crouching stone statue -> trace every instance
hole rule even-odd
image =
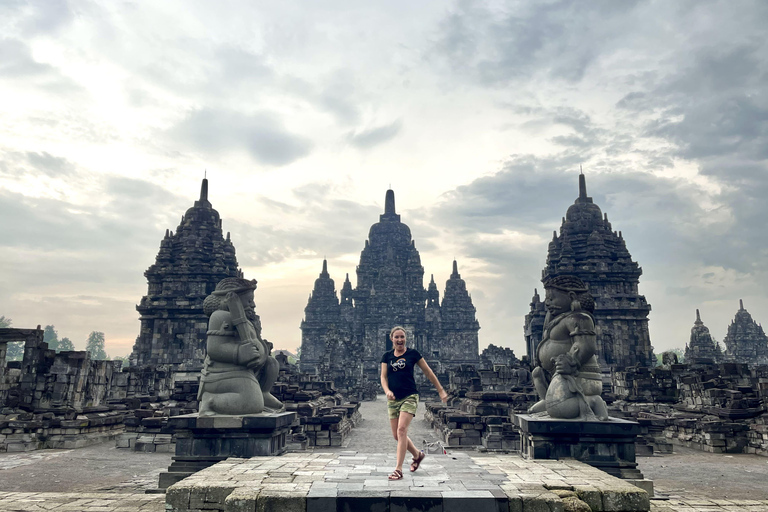
[[[601,397],[602,383],[600,370],[597,360],[597,347],[594,320],[591,313],[594,309],[594,301],[585,283],[575,276],[559,276],[548,280],[545,284],[547,313],[545,319],[543,337],[537,349],[538,365],[531,374],[540,400],[529,409],[529,413],[546,413],[553,418],[591,421],[608,419],[607,407]]]
[[[254,293],[257,281],[238,278],[226,278],[218,283],[214,292],[206,298],[203,305],[204,311],[209,317],[207,336],[207,354],[202,372],[198,397],[200,403],[199,416],[256,414],[266,411],[279,411],[284,405],[270,393],[279,371],[279,364],[271,354],[271,344],[262,339],[260,319],[255,312]]]

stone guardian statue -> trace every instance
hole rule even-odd
[[[528,413],[546,413],[552,418],[591,421],[608,419],[607,407],[600,395],[602,391],[602,380],[597,358],[597,348],[594,319],[591,313],[595,304],[586,284],[576,276],[560,276],[549,279],[545,284],[547,313],[545,319],[543,337],[537,348],[538,365],[531,374],[540,400],[529,409]]]
[[[214,292],[206,298],[203,305],[204,311],[209,317],[207,336],[207,354],[202,372],[198,397],[200,403],[198,416],[227,415],[246,415],[283,410],[283,404],[270,393],[279,371],[279,364],[271,354],[271,344],[262,339],[260,318],[255,312],[254,294],[257,284],[256,280],[248,280],[241,278],[226,278],[218,283]]]

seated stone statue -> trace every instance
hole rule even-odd
[[[540,400],[529,409],[529,413],[547,413],[551,418],[590,420],[608,420],[607,408],[600,395],[602,390],[601,374],[596,355],[597,349],[594,321],[591,312],[594,308],[594,301],[585,283],[575,276],[559,276],[548,280],[545,284],[547,313],[545,319],[543,337],[537,349],[538,365],[531,374]]]
[[[670,369],[672,364],[678,364],[678,357],[676,353],[672,351],[666,351],[662,353],[662,366],[667,369]]]
[[[203,305],[204,311],[209,317],[207,336],[207,352],[198,393],[199,407],[199,416],[256,414],[266,411],[278,411],[284,407],[270,392],[279,372],[279,364],[271,354],[271,345],[261,338],[261,326],[259,317],[255,312],[254,293],[257,281],[238,278],[226,278],[218,283],[214,292],[206,298]]]

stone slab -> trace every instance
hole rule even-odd
[[[287,453],[278,457],[230,458],[195,474],[169,487],[166,496],[167,511],[188,512],[195,510],[237,511],[244,510],[268,510],[277,506],[309,512],[331,512],[365,510],[404,512],[414,510],[437,512],[508,512],[514,510],[563,510],[564,502],[558,493],[568,496],[567,500],[584,499],[584,505],[625,512],[645,512],[650,510],[649,495],[644,490],[583,463],[573,460],[528,460],[516,455],[472,455],[465,453],[429,455],[416,473],[406,470],[403,480],[389,481],[387,476],[395,466],[394,454],[314,453]]]

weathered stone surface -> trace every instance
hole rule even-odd
[[[561,226],[559,237],[556,231],[549,245],[546,266],[542,272],[542,283],[555,276],[568,274],[577,276],[587,283],[596,303],[594,312],[597,341],[602,364],[623,368],[634,365],[653,366],[654,358],[648,330],[648,315],[651,309],[644,296],[638,294],[638,284],[642,269],[633,261],[620,232],[613,231],[611,224],[591,198],[587,196],[585,178],[582,173],[579,177],[579,197],[568,209]],[[524,328],[529,356],[533,362],[536,346],[541,339],[545,311],[536,293]]]
[[[241,275],[235,255],[235,249],[228,234],[224,239],[221,218],[208,200],[208,181],[204,178],[199,199],[184,214],[175,233],[168,231],[163,239],[155,262],[145,273],[148,283],[148,292],[136,307],[140,315],[141,328],[130,358],[131,365],[170,365],[175,369],[200,369],[203,363],[208,319],[203,312],[203,301],[214,289],[217,283],[227,277],[237,277]]]
[[[387,481],[394,455],[343,452],[338,454],[312,453],[287,454],[278,458],[231,459],[221,462],[171,486],[166,503],[169,511],[216,510],[224,511],[295,510],[310,512],[330,512],[366,510],[476,511],[503,512],[584,510],[580,503],[594,505],[591,510],[621,510],[625,512],[643,512],[648,510],[648,496],[646,492],[578,461],[529,461],[513,455],[499,455],[474,457],[459,452],[449,455],[429,455],[416,474],[407,472],[401,481]],[[220,495],[213,491],[221,489]]]

